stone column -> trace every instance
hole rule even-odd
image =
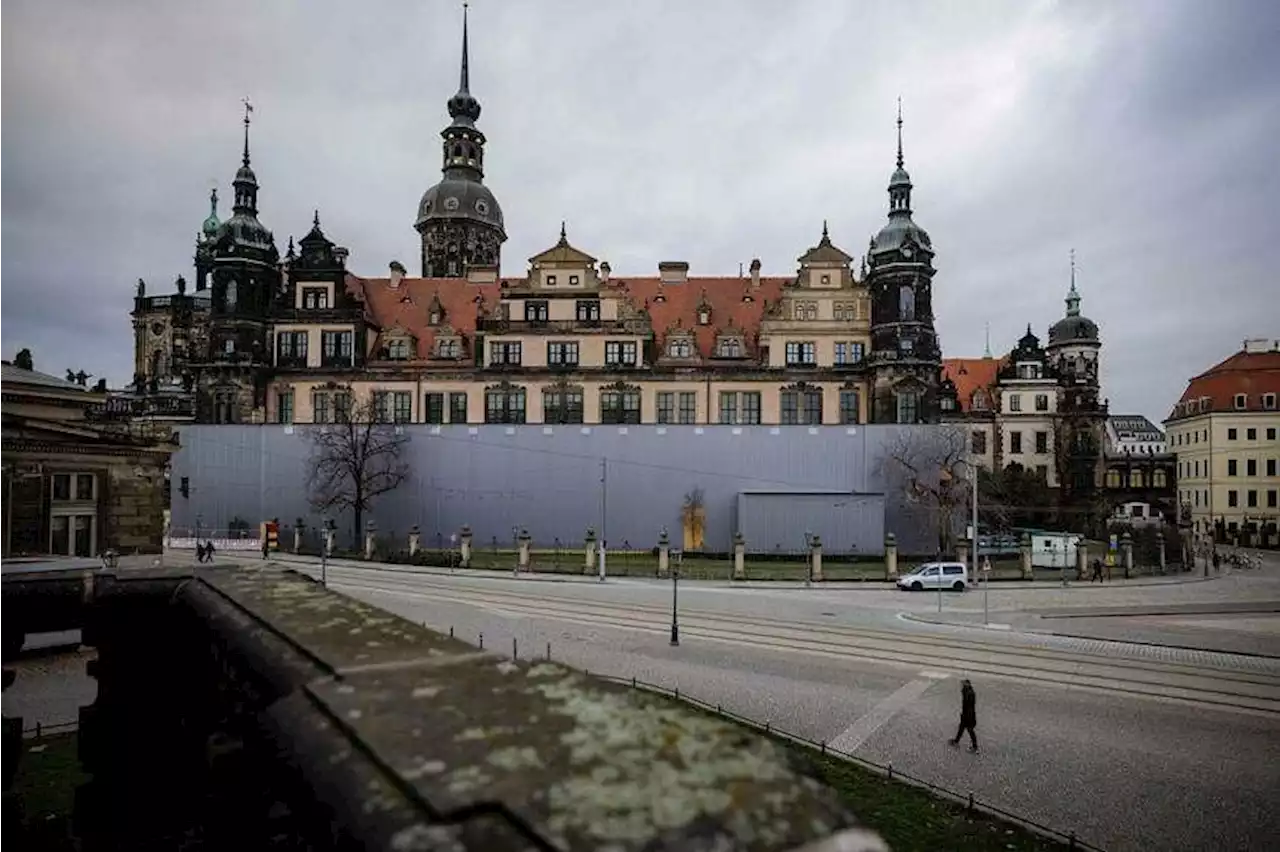
[[[1020,546],[1020,564],[1023,580],[1029,580],[1034,579],[1033,563],[1032,558],[1032,540],[1030,534],[1024,532]]]
[[[898,550],[896,542],[896,537],[892,532],[886,533],[884,543],[885,553],[886,581],[896,581],[899,575],[898,564]]]
[[[300,553],[301,546],[305,524],[303,518],[297,518],[294,530],[294,538],[293,553],[296,554]]]
[[[660,534],[658,544],[658,577],[667,577],[669,573],[669,536],[665,527]]]
[[[592,574],[595,570],[596,534],[594,528],[588,528],[586,532],[585,541],[585,549],[584,574]]]
[[[1077,544],[1077,556],[1076,560],[1077,580],[1084,581],[1088,574],[1088,547],[1083,537]]]
[[[1158,563],[1159,571],[1162,575],[1166,573],[1167,561],[1165,538],[1162,530],[1158,542]]]
[[[471,563],[473,534],[469,525],[465,525],[461,528],[460,537],[460,565],[465,568],[470,567]]]
[[[1121,556],[1125,579],[1130,578],[1133,568],[1133,543],[1132,536],[1126,531],[1122,536],[1120,542]]]
[[[420,526],[415,524],[411,527],[408,538],[408,550],[410,558],[414,557],[418,550],[420,542]]]
[[[326,528],[323,532],[325,548],[326,547],[326,554],[332,554],[336,547],[336,529],[332,528]]]
[[[531,541],[531,537],[526,529],[521,529],[518,538],[518,566],[520,570],[528,571],[530,566]]]
[[[820,536],[814,535],[811,540],[810,545],[811,571],[811,577],[814,582],[821,582],[823,578],[822,545]]]
[[[745,542],[741,533],[735,533],[733,548],[733,580],[745,580]]]
[[[367,524],[365,539],[365,560],[372,560],[375,552],[375,545],[376,525],[374,521],[370,520]]]

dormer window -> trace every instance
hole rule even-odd
[[[459,359],[461,356],[461,343],[459,339],[455,337],[442,337],[437,339],[435,349],[435,357],[442,359]]]
[[[742,341],[738,338],[734,337],[722,337],[717,341],[716,350],[717,357],[722,358],[738,358],[742,357],[743,351]]]
[[[396,338],[389,341],[387,347],[387,358],[391,360],[408,360],[410,357],[410,341],[404,338]]]
[[[302,304],[304,309],[314,310],[319,309],[326,309],[329,307],[328,298],[328,289],[321,287],[304,287],[302,290]]]
[[[1040,365],[1032,363],[1024,363],[1018,365],[1018,377],[1022,379],[1036,380],[1042,378]]]
[[[437,326],[441,323],[442,317],[441,312],[437,309],[432,309],[429,314],[429,325],[433,326]]]
[[[1247,408],[1247,394],[1234,394],[1234,408],[1237,410],[1243,410]]]
[[[235,350],[235,340],[232,338],[227,338],[224,342],[224,354],[234,354]]]
[[[1269,392],[1262,395],[1262,403],[1264,410],[1275,410],[1277,406],[1277,394],[1274,392]]]
[[[823,274],[820,279],[821,285],[824,286],[830,286],[830,274]]]
[[[667,353],[669,357],[685,359],[693,357],[693,350],[692,341],[686,337],[681,337],[670,340],[667,346]]]
[[[557,280],[555,275],[549,275],[545,276],[545,286],[556,286]]]
[[[575,275],[569,275],[569,286],[578,286],[580,282],[579,276]]]

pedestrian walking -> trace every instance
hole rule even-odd
[[[1095,557],[1092,563],[1092,571],[1091,582],[1103,582],[1103,564],[1101,559]]]
[[[213,542],[210,540],[206,541],[205,552],[205,562],[212,562],[215,554],[215,548]]]
[[[264,534],[262,541],[262,557],[264,561],[268,558],[269,550],[269,543],[268,539]]]
[[[197,559],[198,563],[203,563],[205,560],[206,552],[204,543],[197,541]]]
[[[971,740],[970,751],[978,752],[978,744],[976,736],[976,696],[975,691],[969,679],[963,679],[962,684],[962,706],[959,726],[955,737],[949,741],[952,746],[958,746],[961,736],[967,731]]]

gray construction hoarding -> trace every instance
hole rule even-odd
[[[858,426],[437,426],[415,424],[400,427],[410,439],[403,451],[412,473],[399,489],[377,498],[369,514],[381,534],[404,536],[415,523],[421,527],[423,546],[431,547],[469,524],[479,545],[494,541],[508,546],[519,529],[528,529],[536,547],[577,547],[591,526],[613,547],[650,548],[665,527],[675,547],[681,540],[681,510],[686,494],[700,488],[705,503],[705,550],[726,552],[740,528],[752,552],[802,549],[805,531],[822,535],[827,553],[882,554],[884,532],[896,533],[902,553],[929,554],[936,549],[936,509],[903,499],[903,487],[883,457],[904,430],[936,430],[948,427]],[[253,524],[274,517],[289,525],[299,516],[314,529],[323,518],[308,505],[307,484],[312,425],[281,426],[195,425],[180,428],[181,449],[173,456],[172,529],[225,529],[236,518]],[[350,518],[338,518],[340,541],[351,541]]]

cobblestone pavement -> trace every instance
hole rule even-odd
[[[4,667],[16,671],[15,683],[3,693],[3,715],[22,717],[25,731],[32,732],[37,724],[43,727],[78,723],[80,707],[91,703],[96,699],[97,683],[86,674],[86,663],[97,655],[92,649],[66,644],[67,634],[45,634],[31,637],[36,650],[26,650],[18,659],[6,663]]]

